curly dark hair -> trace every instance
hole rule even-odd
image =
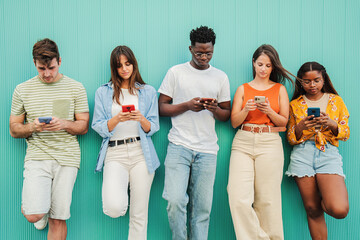
[[[215,43],[216,35],[213,30],[213,29],[206,26],[201,26],[199,27],[191,30],[190,35],[191,45],[194,47],[196,42],[201,43],[205,43],[212,42],[213,46]]]

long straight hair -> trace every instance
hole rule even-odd
[[[338,95],[338,94],[333,85],[328,74],[327,74],[326,70],[324,66],[317,62],[307,62],[302,65],[298,71],[295,85],[295,89],[294,94],[292,98],[292,100],[297,99],[299,96],[307,94],[306,93],[301,84],[301,81],[306,72],[313,71],[317,71],[321,74],[324,81],[324,84],[321,90],[322,92],[327,93],[332,93]]]
[[[270,58],[272,65],[272,71],[270,75],[270,80],[275,82],[284,84],[286,79],[287,80],[293,85],[295,84],[290,76],[290,75],[294,77],[296,77],[295,76],[285,69],[282,65],[278,54],[274,47],[268,44],[264,44],[259,47],[258,47],[254,53],[252,58],[253,62],[254,63],[260,55],[264,54],[268,56]],[[253,64],[253,76],[255,79],[256,73],[255,68]]]
[[[129,89],[128,89],[130,94],[135,95],[137,89],[135,85],[136,81],[140,84],[145,84],[145,82],[143,81],[139,71],[138,64],[134,54],[130,48],[126,46],[118,46],[112,51],[110,59],[111,75],[110,82],[112,82],[114,91],[113,97],[113,101],[115,100],[119,105],[121,104],[119,98],[121,94],[122,96],[121,86],[122,84],[125,80],[121,78],[119,74],[118,73],[118,69],[120,66],[120,56],[123,55],[127,57],[129,63],[133,65],[133,72],[131,76],[130,75]]]

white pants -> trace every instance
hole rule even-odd
[[[128,239],[134,240],[147,239],[148,208],[149,196],[154,174],[149,174],[145,161],[140,142],[135,142],[112,147],[108,147],[103,174],[103,183],[102,192],[103,210],[105,214],[113,218],[125,215],[128,207],[128,188],[130,183],[130,209],[129,232]]]
[[[283,172],[283,164],[284,158],[281,138],[278,133],[255,133],[239,130],[234,137],[230,160],[228,190],[230,208],[237,240],[252,240],[280,240],[284,239],[281,206],[281,184]]]

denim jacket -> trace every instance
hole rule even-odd
[[[139,109],[141,113],[151,124],[151,130],[146,134],[139,123],[138,124],[140,137],[141,139],[141,145],[149,173],[153,173],[158,168],[160,164],[155,148],[151,139],[152,135],[159,130],[159,119],[157,95],[156,89],[149,85],[142,85],[136,82],[136,87],[139,88]],[[113,92],[112,83],[110,82],[98,88],[95,94],[95,104],[92,124],[91,126],[103,139],[98,157],[95,171],[98,172],[102,171],[110,138],[114,133],[109,131],[107,123],[112,117],[112,112],[111,112],[113,100]]]

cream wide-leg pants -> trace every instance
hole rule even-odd
[[[283,232],[281,201],[281,184],[283,173],[283,168],[284,156],[281,138],[278,133],[255,133],[247,131],[239,130],[234,137],[230,160],[228,190],[230,208],[237,240],[247,240],[268,239],[275,240],[284,239]]]

